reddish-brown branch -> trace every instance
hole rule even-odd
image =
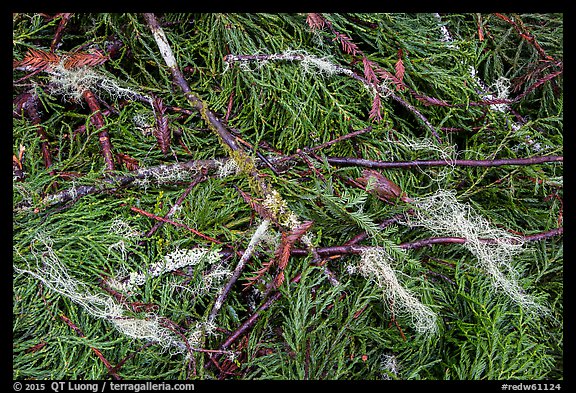
[[[154,342],[150,341],[149,341],[136,350],[131,353],[125,357],[112,368],[111,372],[116,373],[117,373],[124,364],[129,360],[133,358],[136,354],[140,352],[144,349],[154,344]]]
[[[536,81],[535,83],[531,85],[527,88],[525,90],[523,93],[514,98],[514,102],[518,101],[524,97],[533,90],[540,86],[546,82],[555,78],[563,73],[563,67],[561,67],[561,69],[555,72],[549,74]]]
[[[100,112],[103,116],[107,116],[114,112],[114,110],[121,109],[130,103],[128,102],[130,101],[122,100],[117,104],[117,109],[102,109]],[[86,125],[82,125],[78,126],[72,133],[72,138],[76,137],[76,135],[81,134],[86,132]]]
[[[129,208],[133,211],[155,220],[160,221],[184,228],[198,236],[203,238],[214,243],[221,244],[219,240],[212,238],[200,232],[195,229],[191,228],[184,224],[171,220],[167,218],[161,217],[143,210],[136,207],[132,206]]]
[[[229,120],[229,117],[232,111],[233,105],[234,93],[236,92],[232,91],[231,93],[227,107],[226,116],[225,114],[224,120],[227,121]]]
[[[191,347],[187,338],[182,332],[182,328],[177,324],[168,318],[163,317],[159,319],[159,323],[163,326],[172,331],[177,335],[181,337],[184,344],[189,354],[189,371],[192,364],[194,367],[193,371],[193,375],[196,375],[196,363],[195,359],[193,355],[193,348]]]
[[[563,63],[557,62],[561,69],[545,76],[535,82],[531,85],[522,93],[513,98],[498,98],[488,99],[480,101],[470,102],[459,104],[451,104],[439,99],[431,97],[420,95],[413,91],[412,90],[412,95],[426,106],[460,107],[479,106],[486,106],[503,104],[506,105],[514,104],[519,102],[528,94],[545,83],[557,77],[563,73]],[[441,130],[445,130],[442,127]]]
[[[514,21],[502,14],[498,13],[494,13],[495,16],[499,18],[512,25],[517,32],[521,38],[532,44],[541,57],[546,60],[551,61],[555,60],[551,56],[547,55],[543,48],[539,44],[536,39],[532,34],[532,33],[527,30],[520,20],[520,26]]]
[[[314,152],[325,148],[348,139],[350,139],[362,134],[372,131],[372,126],[367,127],[359,130],[353,131],[349,133],[336,138],[329,141],[313,147],[311,148],[305,147],[301,150],[305,153]],[[289,156],[285,156],[277,158],[277,162],[282,162],[297,158],[302,156],[297,153]]]
[[[105,124],[100,107],[95,96],[91,91],[87,89],[82,94],[84,99],[88,104],[92,112],[92,122],[98,130],[98,135],[101,148],[107,169],[111,171],[115,170],[114,160],[112,152],[112,146],[110,140],[109,134],[104,125]]]
[[[93,347],[90,347],[91,349],[105,365],[108,371],[109,375],[111,375],[114,379],[119,380],[122,378],[116,373],[115,369],[99,350]],[[81,329],[74,324],[69,318],[62,314],[60,317],[69,327],[77,333],[80,338],[86,338],[85,334],[83,333]]]
[[[356,236],[345,243],[346,246],[351,246],[357,244],[362,241],[366,239],[369,235],[367,232],[362,232]],[[389,219],[385,220],[379,224],[379,228],[382,229],[386,228],[386,227],[399,221],[403,216],[404,215],[399,213]]]

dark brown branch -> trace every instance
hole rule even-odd
[[[334,139],[311,148],[304,148],[303,150],[304,152],[315,151],[328,147],[334,144],[345,140],[350,139],[362,134],[372,131],[372,125],[367,127],[359,130],[353,131],[348,134],[343,135]]]
[[[41,119],[37,109],[38,100],[37,96],[31,94],[24,107],[28,116],[31,120],[32,124],[37,126],[36,129],[37,133],[40,138],[42,155],[45,166],[46,169],[52,166],[52,159],[50,150],[49,145],[48,137],[44,129],[40,124],[41,123]]]
[[[563,156],[537,156],[539,157],[507,159],[483,160],[424,160],[388,162],[346,157],[328,157],[327,162],[333,165],[340,166],[358,166],[372,168],[407,168],[427,166],[460,166],[483,167],[490,167],[510,165],[529,165],[553,162],[563,162]]]
[[[543,240],[547,239],[551,237],[563,235],[563,227],[560,227],[546,232],[542,232],[530,235],[525,235],[524,238],[525,241],[536,241]]]
[[[50,51],[53,52],[57,47],[61,39],[62,35],[63,32],[66,26],[72,15],[72,13],[63,13],[59,15],[61,18],[50,46]]]
[[[175,62],[167,39],[154,14],[152,13],[143,13],[144,17],[150,28],[165,59],[169,69],[172,75],[173,81],[183,92],[186,98],[195,110],[196,109],[208,123],[218,134],[222,139],[232,150],[237,151],[240,149],[233,135],[228,131],[215,114],[208,110],[203,101],[198,96],[194,95],[181,71]]]

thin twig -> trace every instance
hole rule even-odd
[[[155,344],[154,343],[153,341],[149,341],[136,350],[132,352],[121,360],[113,367],[111,371],[115,373],[117,373],[124,364],[129,360],[135,356],[144,349]]]
[[[326,157],[328,163],[338,166],[358,166],[372,168],[406,168],[428,166],[456,166],[479,167],[490,167],[510,165],[529,165],[554,162],[563,162],[563,156],[536,156],[538,157],[485,160],[426,160],[404,161],[376,161],[358,158],[348,157]]]
[[[115,380],[120,380],[121,378],[117,373],[116,375],[115,369],[99,350],[91,346],[90,348],[98,357],[104,364],[108,370],[109,375],[111,375]],[[59,316],[69,327],[77,333],[80,338],[86,338],[85,334],[83,333],[81,329],[77,326],[68,318],[63,314]]]
[[[175,213],[194,187],[203,181],[207,179],[203,174],[198,175],[190,184],[187,188],[180,196],[164,217],[164,219],[169,219]],[[155,224],[145,235],[145,237],[150,238],[157,230],[161,228],[165,221],[158,220]]]
[[[243,271],[246,264],[251,257],[255,247],[260,239],[259,240],[255,234],[253,236],[242,256],[228,281],[223,287],[217,297],[211,310],[207,320],[208,324],[212,324],[228,295],[232,287],[237,281]],[[269,221],[263,220],[256,232],[265,232],[269,225]]]
[[[543,49],[538,43],[535,38],[524,26],[519,18],[521,26],[520,26],[514,21],[502,14],[498,13],[494,13],[494,15],[512,25],[517,32],[520,36],[520,37],[528,42],[533,45],[536,50],[543,59],[550,61],[555,60],[551,56],[547,55]]]
[[[52,166],[52,158],[50,150],[49,145],[48,137],[44,129],[40,124],[41,123],[41,119],[37,109],[38,99],[37,95],[31,93],[30,96],[26,103],[24,107],[28,116],[30,119],[33,125],[37,126],[36,129],[37,133],[40,138],[42,155],[43,157],[45,168],[48,168]],[[55,174],[52,171],[51,174]]]
[[[275,301],[282,296],[281,292],[279,291],[274,293],[259,307],[255,313],[254,313],[222,343],[220,347],[222,349],[226,349],[251,327],[258,319],[263,311],[267,310],[273,303]],[[301,278],[301,274],[299,274],[289,281],[292,284],[299,282]]]
[[[306,148],[302,149],[304,152],[315,151],[328,147],[334,144],[345,140],[350,139],[362,134],[372,131],[372,125],[367,127],[359,130],[353,131],[347,134],[341,136],[334,139],[311,148]]]
[[[131,205],[130,209],[133,211],[155,220],[171,224],[180,227],[184,228],[198,236],[202,238],[217,244],[222,244],[219,240],[212,238],[184,224],[162,217],[153,214]]]

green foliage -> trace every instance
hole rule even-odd
[[[530,242],[509,263],[519,272],[519,286],[549,310],[545,316],[527,311],[493,288],[489,275],[477,267],[476,257],[460,244],[443,244],[403,250],[400,244],[445,235],[399,223],[382,228],[378,224],[398,214],[409,215],[412,206],[404,201],[386,202],[354,184],[363,168],[329,165],[327,157],[350,157],[384,161],[509,159],[563,154],[563,14],[371,14],[357,13],[323,14],[324,28],[311,28],[307,14],[174,13],[156,14],[189,87],[233,134],[251,159],[267,158],[276,167],[257,166],[258,176],[210,171],[171,212],[198,172],[176,169],[146,180],[133,178],[142,169],[230,157],[230,152],[177,86],[142,15],[130,13],[71,14],[54,53],[59,56],[94,51],[111,54],[107,62],[90,68],[102,83],[94,86],[115,156],[116,171],[105,171],[99,133],[88,105],[57,95],[55,75],[14,68],[12,149],[22,176],[13,178],[13,379],[106,379],[111,371],[97,355],[98,350],[123,379],[366,379],[563,380],[563,241],[561,235]],[[534,165],[417,167],[378,170],[411,198],[427,197],[440,190],[449,190],[497,229],[531,236],[563,226],[563,167],[560,162]],[[399,317],[376,282],[353,272],[362,256],[345,254],[315,261],[313,255],[288,257],[279,297],[267,306],[263,293],[277,273],[282,229],[272,223],[228,294],[211,327],[204,324],[223,285],[239,261],[261,219],[262,196],[253,191],[265,180],[300,221],[313,221],[308,240],[299,237],[292,248],[340,246],[364,231],[368,236],[355,246],[380,247],[389,254],[399,282],[438,317],[438,332],[432,336],[417,333],[408,318]],[[174,347],[121,333],[111,319],[93,317],[77,302],[22,271],[45,272],[51,254],[94,295],[116,299],[106,284],[134,273],[145,273],[172,252],[198,247],[222,252],[222,261],[186,266],[148,279],[132,293],[124,293],[125,317],[143,320],[157,316],[167,320],[194,348]],[[48,52],[62,16],[15,13],[13,17],[13,61],[22,61],[30,49]],[[363,56],[397,79],[400,58],[404,70],[402,91],[389,80],[384,84],[404,103],[381,94],[381,121],[370,118],[375,92],[348,72],[329,72],[302,60],[277,57],[288,54],[306,55],[366,78]],[[147,96],[162,97],[172,138],[168,155],[161,153],[154,131],[156,118]],[[223,342],[257,311],[255,323],[220,355],[199,350],[219,351]],[[38,125],[19,101],[27,92],[37,97]],[[503,109],[482,102],[490,92],[493,98],[520,98]],[[367,127],[369,131],[316,150],[312,148]],[[346,50],[335,31],[357,45],[358,54]],[[251,287],[244,286],[270,261],[276,261]],[[211,288],[205,280],[216,272],[229,274]],[[63,204],[49,201],[60,191],[73,197]],[[498,82],[511,82],[506,97],[498,97]],[[439,144],[418,114],[427,119],[443,140]],[[224,61],[227,55],[262,57],[248,61]],[[53,165],[46,169],[42,151],[48,147]],[[161,216],[171,220],[146,237]],[[297,158],[281,165],[273,163],[281,154]],[[85,186],[100,191],[76,195]],[[49,251],[40,240],[50,238]],[[329,281],[328,268],[339,284]]]

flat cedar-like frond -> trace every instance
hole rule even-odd
[[[41,50],[30,48],[22,60],[13,62],[13,68],[20,67],[33,71],[51,71],[62,62],[65,69],[70,69],[84,67],[91,67],[99,65],[109,60],[108,56],[99,51],[85,52],[79,52],[68,54],[59,55],[53,52],[48,52]]]
[[[359,53],[359,49],[357,45],[353,42],[351,38],[346,35],[346,34],[338,32],[335,32],[335,36],[337,36],[333,39],[339,41],[342,47],[342,48],[347,54],[356,55]]]
[[[568,205],[563,202],[564,70],[563,13],[170,13],[33,13],[13,13],[12,164],[12,378],[34,388],[28,381],[125,379],[129,381],[272,380],[539,380],[555,391],[564,379],[564,297],[563,222]]]

